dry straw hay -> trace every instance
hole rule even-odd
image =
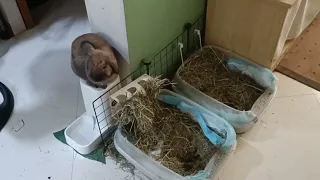
[[[144,87],[146,94],[138,93],[129,100],[123,103],[121,109],[117,111],[114,117],[119,124],[124,127],[124,128],[134,145],[147,154],[151,156],[156,160],[175,172],[183,176],[193,175],[199,171],[204,170],[206,165],[217,150],[217,149],[204,135],[198,123],[192,119],[189,115],[181,112],[177,109],[162,102],[157,99],[161,89],[170,84],[168,80],[161,80],[158,78],[152,78],[140,84]]]
[[[195,53],[189,57],[189,61],[185,64],[183,69],[179,73],[182,79],[188,83],[192,86],[201,91],[207,95],[223,103],[238,110],[250,110],[255,102],[263,93],[265,89],[257,83],[250,77],[240,72],[234,72],[229,70],[224,63],[225,58],[225,54],[223,52],[214,50],[212,47],[208,46]]]

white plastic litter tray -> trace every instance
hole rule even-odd
[[[203,180],[201,179],[194,179],[188,177],[184,177],[176,173],[162,165],[144,153],[130,142],[128,141],[126,136],[122,132],[119,128],[115,134],[114,138],[114,142],[115,146],[119,153],[125,157],[125,158],[148,178],[154,180]],[[210,160],[210,161],[206,167],[206,169],[211,169],[212,174],[209,179],[214,180],[218,179],[221,174],[225,164],[234,153],[236,148],[235,144],[231,153],[225,153],[219,150]]]
[[[256,101],[252,107],[250,111],[240,111],[229,106],[205,94],[199,90],[195,88],[182,79],[179,74],[182,70],[183,66],[178,69],[173,80],[174,83],[176,83],[173,88],[176,92],[188,98],[202,106],[211,111],[217,115],[227,120],[235,129],[236,133],[243,133],[251,129],[258,120],[259,115],[261,115],[271,102],[276,94],[277,89],[275,85],[276,78],[271,71],[267,70],[267,69],[246,61],[242,60],[243,58],[231,52],[215,46],[210,46],[215,49],[224,52],[227,58],[227,59],[232,58],[240,63],[239,67],[235,67],[243,73],[250,75],[255,78],[260,78],[262,82],[270,83],[270,86],[266,90]],[[187,59],[185,63],[191,60]]]
[[[153,180],[194,180],[199,179],[194,177],[184,177],[178,174],[167,168],[147,155],[135,146],[130,142],[128,140],[125,134],[121,129],[121,127],[119,127],[115,134],[114,139],[114,143],[117,150],[121,154],[132,164],[140,171],[144,174],[149,178]],[[235,143],[231,148],[231,149],[228,153],[221,151],[223,150],[218,150],[213,157],[212,157],[204,170],[207,170],[211,172],[209,179],[217,179],[221,173],[224,166],[227,161],[234,153],[236,147]],[[202,107],[188,99],[181,96],[173,92],[166,90],[161,91],[165,94],[178,96],[184,99],[184,101],[190,104],[199,108],[205,112],[213,113]],[[232,130],[234,134],[229,136],[235,136],[235,132]]]

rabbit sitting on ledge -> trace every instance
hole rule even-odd
[[[118,74],[119,70],[118,64],[112,48],[104,38],[96,34],[92,33],[88,33],[80,36],[73,41],[72,46],[72,55],[71,66],[74,73],[81,78],[87,81],[89,85],[99,88],[106,88],[108,83],[114,79],[114,74]]]

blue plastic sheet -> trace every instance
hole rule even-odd
[[[265,68],[255,64],[239,59],[231,58],[227,60],[226,59],[227,68],[233,71],[238,71],[243,73],[253,78],[258,83],[262,86],[266,88],[269,88],[274,90],[276,86],[276,81],[277,79],[275,75],[269,70]]]
[[[236,134],[232,126],[224,119],[218,116],[212,112],[204,108],[192,101],[180,95],[170,91],[163,90],[158,97],[158,99],[168,104],[176,106],[180,110],[185,113],[190,114],[194,120],[198,121],[199,124],[203,131],[205,136],[215,145],[220,148],[221,152],[225,154],[231,153],[233,150],[233,148],[236,144]],[[207,170],[200,171],[196,174],[192,176],[187,177],[188,180],[207,180],[211,177],[212,173],[219,173],[215,171],[217,167],[215,166],[223,166],[223,162],[216,157],[215,161],[219,161],[211,164]]]
[[[159,94],[158,99],[168,104],[174,105],[183,112],[189,114],[196,120],[197,120],[205,135],[210,141],[212,143],[217,146],[222,148],[223,151],[227,152],[231,151],[233,145],[236,144],[236,134],[233,128],[227,121],[211,112],[205,109],[198,105],[188,102],[185,98],[177,96],[171,95]]]

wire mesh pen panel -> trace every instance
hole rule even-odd
[[[113,122],[112,115],[114,113],[112,108],[117,102],[110,98],[110,96],[137,78],[144,74],[147,74],[153,77],[160,76],[164,78],[171,78],[182,63],[182,59],[184,59],[202,46],[202,40],[204,36],[205,22],[205,17],[201,16],[193,23],[188,23],[183,27],[184,31],[160,51],[154,55],[151,59],[146,59],[142,60],[141,66],[126,77],[104,94],[96,99],[92,104],[95,112],[96,121],[100,131],[101,138],[104,139],[104,136],[109,131],[111,126],[115,125],[115,122]],[[126,98],[125,96],[122,98]],[[104,141],[101,142],[105,143]]]

